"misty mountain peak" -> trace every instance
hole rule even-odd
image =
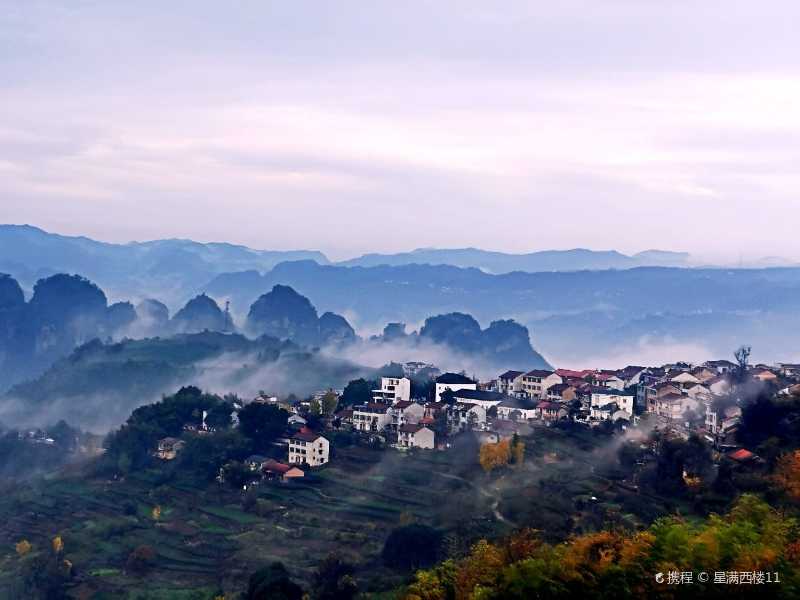
[[[273,287],[271,291],[259,297],[251,306],[247,319],[247,326],[249,330],[259,335],[267,335],[281,339],[290,339],[298,343],[308,345],[315,345],[319,343],[320,331],[319,319],[315,308],[308,298],[298,293],[292,287],[278,284]]]
[[[17,281],[8,274],[0,274],[0,310],[6,310],[18,308],[24,305],[25,301],[24,294],[21,287]]]
[[[201,294],[190,300],[173,318],[172,322],[177,330],[183,332],[198,332],[206,330],[213,331],[226,331],[231,327],[225,315],[214,300],[205,294]]]
[[[319,324],[320,342],[324,345],[340,345],[353,342],[357,340],[356,332],[344,317],[332,312],[326,312],[319,318]]]

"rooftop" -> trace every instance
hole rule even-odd
[[[484,401],[503,401],[509,397],[499,392],[495,392],[480,390],[463,389],[452,392],[456,399],[460,399]]]
[[[312,442],[321,437],[319,434],[315,433],[309,429],[305,427],[299,431],[292,436],[292,439],[301,441]]]
[[[469,378],[463,375],[455,373],[448,372],[441,375],[436,379],[436,383],[445,384],[475,384],[476,382]]]

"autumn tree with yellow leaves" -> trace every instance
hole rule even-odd
[[[800,549],[797,541],[800,531],[797,521],[786,517],[755,496],[744,494],[726,516],[713,515],[698,525],[674,516],[657,520],[648,530],[640,532],[602,531],[575,536],[560,544],[552,545],[538,540],[533,532],[521,532],[504,541],[493,543],[484,540],[475,545],[468,556],[459,560],[449,560],[417,573],[413,582],[400,597],[404,600],[520,600],[534,598],[562,599],[575,598],[610,598],[628,600],[649,597],[684,597],[717,597],[730,589],[713,583],[694,580],[691,587],[666,589],[666,584],[657,582],[654,575],[660,572],[745,572],[780,572],[781,587],[769,588],[776,598],[794,598],[800,586]]]
[[[511,444],[510,440],[503,440],[497,443],[487,443],[480,446],[479,453],[479,461],[482,468],[487,473],[504,466],[508,464],[511,458]]]
[[[15,545],[15,549],[18,556],[22,557],[30,553],[32,546],[28,540],[22,539]]]

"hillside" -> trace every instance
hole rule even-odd
[[[273,392],[307,394],[324,385],[344,385],[348,380],[370,371],[347,361],[304,352],[293,344],[267,337],[251,340],[241,335],[205,332],[104,344],[97,339],[80,347],[67,357],[57,362],[39,377],[15,386],[0,398],[0,421],[44,425],[62,418],[82,427],[102,431],[121,422],[135,407],[155,401],[164,393],[189,381],[202,383],[211,388],[242,393],[246,397],[253,397],[259,388],[268,385]]]

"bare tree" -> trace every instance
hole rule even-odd
[[[749,363],[749,359],[751,352],[751,346],[743,345],[734,352],[734,356],[738,365],[737,372],[737,379],[740,381],[744,381]]]

